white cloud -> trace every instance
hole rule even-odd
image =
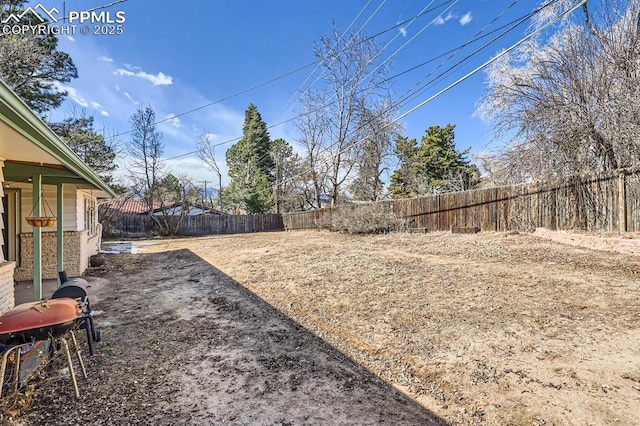
[[[66,36],[69,41],[74,42],[75,42],[75,38],[72,37],[67,35],[68,36]]]
[[[407,32],[406,28],[402,27],[399,30],[399,32],[403,35],[401,36],[405,37],[407,36]]]
[[[98,102],[92,101],[91,104],[94,109],[99,110],[101,115],[107,117],[109,116],[109,113],[105,110],[103,108]]]
[[[471,13],[472,12],[467,12],[466,14],[461,17],[459,21],[460,23],[460,25],[464,26],[468,24],[472,21],[473,17]]]
[[[456,19],[457,17],[458,16],[454,15],[450,10],[447,15],[444,18],[441,13],[434,21],[435,26],[436,25],[443,25],[448,21],[452,19]]]
[[[89,104],[78,92],[74,87],[64,85],[58,82],[54,82],[53,84],[56,90],[60,92],[66,92],[71,100],[81,106],[87,108]]]
[[[159,72],[157,75],[149,74],[143,71],[133,72],[123,68],[119,68],[112,74],[123,76],[128,76],[140,78],[150,81],[154,86],[163,85],[169,85],[173,84],[173,78],[164,74],[165,73]]]
[[[137,104],[138,104],[138,101],[134,100],[130,94],[129,93],[125,91],[124,93],[125,97],[131,101],[132,103]]]
[[[171,123],[174,127],[178,128],[182,127],[182,124],[179,118],[174,115],[176,114],[172,113],[165,117],[166,120]]]
[[[210,141],[214,142],[218,141],[218,135],[214,133],[208,132],[202,135],[202,136],[209,139]]]
[[[99,58],[98,56],[98,60],[106,62],[114,62],[114,60],[112,58],[104,56],[100,56]]]

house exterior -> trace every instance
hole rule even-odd
[[[0,200],[2,237],[0,244],[0,313],[14,306],[14,278],[20,280],[33,280],[34,301],[49,295],[42,295],[42,279],[57,278],[58,271],[66,270],[69,276],[79,275],[87,268],[89,257],[98,252],[97,199],[116,196],[112,191],[20,98],[0,80]],[[55,216],[58,222],[48,227],[32,227],[25,219],[31,216]]]

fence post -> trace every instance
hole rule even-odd
[[[618,197],[619,219],[619,232],[623,233],[627,232],[627,211],[626,207],[627,203],[626,196],[626,174],[625,170],[620,170],[618,180]]]

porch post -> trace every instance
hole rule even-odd
[[[63,183],[58,183],[57,186],[57,255],[57,271],[59,272],[64,271],[64,241],[63,228],[64,214],[63,210],[64,200]],[[57,286],[60,287],[62,283],[61,282],[59,274],[58,273],[57,282]]]
[[[39,301],[42,297],[42,228],[33,226],[33,301]],[[41,197],[42,189],[42,175],[38,173],[33,175],[32,179],[33,195],[33,216],[42,216],[42,211],[41,205],[42,203]]]
[[[6,260],[8,260],[8,241],[4,241],[4,238],[0,238],[0,263],[2,263]],[[4,181],[3,169],[4,165],[4,159],[0,157],[0,199],[4,198],[4,191],[3,187]],[[1,201],[0,204],[0,213],[7,214],[5,211],[6,208]],[[0,220],[0,232],[4,227],[4,221]]]

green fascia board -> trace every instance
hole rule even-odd
[[[56,178],[64,178],[68,179],[68,182],[76,182],[81,178],[75,173],[69,170],[56,169],[52,168],[13,163],[9,160],[5,163],[3,172],[5,181],[27,182],[29,178],[37,174],[43,175],[43,179],[47,179],[51,177]]]
[[[79,177],[112,197],[116,196],[112,189],[98,177],[96,173],[91,169],[49,128],[47,124],[28,107],[25,102],[16,95],[4,82],[0,79],[0,119],[20,134],[29,140],[41,149],[56,158]]]

